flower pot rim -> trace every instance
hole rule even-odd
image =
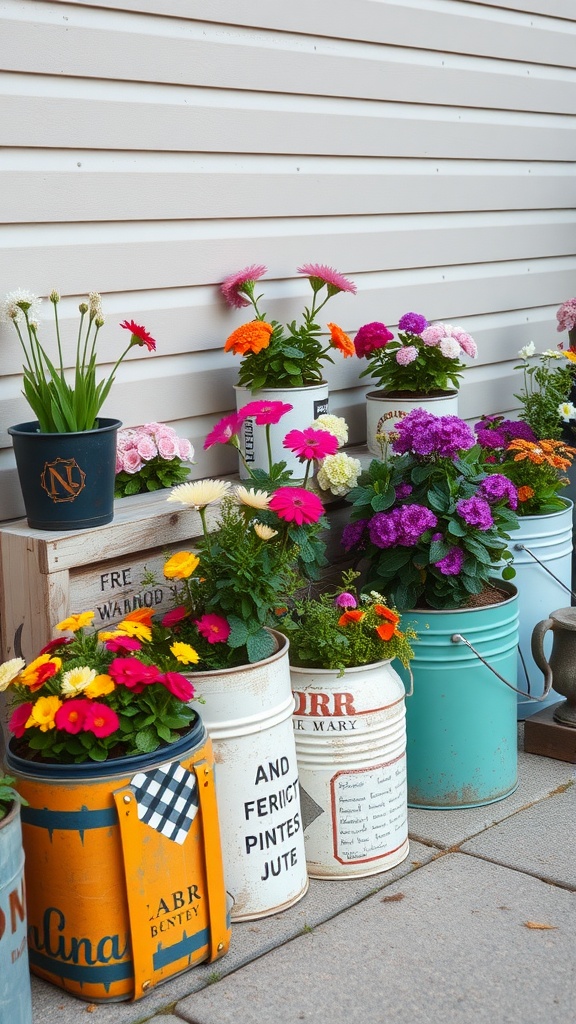
[[[567,511],[574,506],[574,502],[570,499],[559,495],[559,499],[564,503],[565,508],[559,509],[553,512],[543,513],[536,513],[524,516],[518,516],[519,525],[524,521],[535,520],[540,520],[553,517],[564,514]],[[512,535],[512,540],[515,538]]]
[[[36,435],[43,438],[49,438],[83,436],[94,433],[111,431],[117,429],[122,425],[122,421],[114,418],[98,417],[99,426],[86,431],[43,432],[39,429],[39,420],[23,422],[7,428],[8,434],[13,435],[26,435],[24,436]]]
[[[450,389],[437,389],[427,392],[420,391],[396,390],[379,389],[370,391],[366,393],[366,398],[369,398],[399,401],[417,401],[422,399],[428,401],[439,400],[459,395],[459,389],[455,388]]]
[[[361,672],[391,664],[394,658],[388,658],[365,664],[356,666],[352,665],[344,668],[344,675],[348,672]],[[290,671],[305,673],[310,673],[310,672],[328,675],[341,675],[339,669],[335,669],[317,668],[313,666],[298,666],[290,663]]]
[[[287,386],[283,387],[275,387],[265,386],[261,388],[253,389],[243,385],[238,384],[234,385],[234,390],[239,391],[244,391],[250,394],[271,393],[282,393],[294,391],[302,391],[315,389],[321,387],[327,387],[328,382],[324,379],[313,384],[303,385],[291,387]]]
[[[492,581],[498,589],[509,591],[509,597],[502,601],[491,604],[466,607],[447,608],[441,609],[414,607],[403,612],[404,617],[414,613],[429,615],[462,614],[467,614],[490,610],[496,607],[501,607],[510,603],[518,598],[518,589],[511,581],[494,579]]]
[[[230,676],[249,669],[262,666],[266,666],[275,661],[280,659],[289,649],[289,641],[286,636],[270,627],[263,627],[272,634],[277,644],[277,649],[270,655],[266,658],[255,662],[247,662],[241,665],[227,668],[217,669],[209,669],[198,671],[191,671],[184,673],[188,678],[193,679],[213,678],[224,676]]]
[[[13,799],[8,812],[0,821],[0,831],[12,823],[18,818],[22,804],[18,793],[15,790]]]

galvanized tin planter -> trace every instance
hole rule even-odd
[[[416,408],[422,408],[434,415],[438,416],[458,414],[458,391],[453,389],[431,395],[408,392],[389,392],[385,390],[370,391],[366,394],[367,446],[370,453],[378,457],[382,457],[382,447],[376,439],[377,434],[390,434],[394,432],[394,425]]]
[[[293,719],[300,782],[306,855],[309,875],[319,878],[350,878],[376,874],[390,869],[405,859],[409,851],[407,818],[405,697],[404,684],[388,660],[347,670],[340,676],[337,671],[291,666],[292,686],[296,702]]]
[[[551,610],[568,604],[572,585],[573,517],[574,502],[567,500],[565,510],[550,514],[519,517],[519,528],[511,534],[510,548],[514,556],[515,582],[519,596],[519,637],[518,676],[519,688],[526,691],[533,697],[542,697],[544,690],[544,677],[533,657],[531,649],[532,632],[537,623],[548,615]],[[517,716],[521,720],[560,700],[558,693],[552,690],[543,701],[537,702],[519,694]],[[545,648],[550,651],[551,639]]]
[[[226,888],[233,901],[231,921],[248,920],[268,916],[288,908],[304,896],[308,887],[292,716],[294,702],[290,686],[287,638],[273,631],[279,646],[276,653],[261,662],[223,671],[195,672],[192,677],[198,695],[205,699],[202,715],[213,742]]]
[[[0,1018],[10,1024],[32,1024],[32,1008],[27,943],[26,909],[24,883],[24,861],[19,800],[15,799],[13,806],[5,818],[0,821]]]
[[[103,762],[69,765],[33,763],[8,752],[7,761],[28,804],[22,815],[26,870],[30,965],[32,972],[90,1003],[140,998],[157,985],[201,962],[215,959],[226,953],[230,938],[218,827],[212,749],[200,718],[184,738],[155,753]]]
[[[255,400],[278,401],[291,405],[293,409],[286,413],[277,424],[270,426],[270,439],[272,459],[273,464],[285,460],[288,469],[296,479],[304,476],[303,465],[294,454],[282,446],[283,439],[290,430],[307,428],[318,416],[328,413],[329,393],[327,382],[323,381],[318,384],[292,388],[265,388],[252,392],[247,388],[235,386],[237,410]],[[265,426],[257,425],[253,416],[244,421],[240,441],[246,460],[251,469],[262,469],[267,471],[269,462]],[[240,476],[245,480],[248,476],[246,468],[240,460]]]
[[[411,663],[414,679],[414,695],[407,703],[407,754],[408,806],[434,809],[464,808],[488,804],[505,798],[517,789],[517,749],[516,684],[518,629],[518,600],[516,588],[499,580],[498,586],[511,595],[501,604],[446,611],[418,610],[405,613],[404,620],[416,629],[419,638],[413,642],[415,657]],[[476,653],[456,637],[463,637],[474,646]],[[510,685],[497,678],[498,672]]]

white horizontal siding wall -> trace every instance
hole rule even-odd
[[[479,343],[480,356],[461,384],[461,413],[466,417],[512,409],[518,380],[513,370],[517,350],[530,339],[543,349],[557,342],[554,313],[560,302],[576,293],[576,133],[576,6],[572,0],[403,0],[293,0],[287,5],[258,0],[82,0],[78,3],[4,0],[0,8],[0,289],[60,290],[66,354],[72,362],[78,302],[89,289],[103,292],[106,320],[99,356],[109,369],[122,342],[118,321],[128,317],[145,324],[159,343],[156,356],[140,350],[123,365],[104,411],[132,425],[151,420],[169,421],[197,445],[196,477],[235,467],[234,454],[225,449],[202,453],[202,439],[217,417],[233,407],[237,362],[221,350],[225,336],[246,317],[224,306],[217,287],[225,275],[253,262],[269,266],[263,309],[283,322],[298,316],[311,292],[294,271],[303,262],[328,263],[355,280],[359,294],[337,296],[327,311],[349,333],[375,318],[393,326],[407,309],[464,324]],[[0,519],[22,514],[7,426],[31,417],[21,392],[21,354],[11,326],[0,327]],[[338,357],[328,371],[332,411],[347,415],[355,442],[364,438],[363,395],[358,376],[364,364]]]

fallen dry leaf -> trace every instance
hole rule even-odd
[[[556,930],[557,926],[555,926],[545,923],[541,923],[533,921],[524,922],[524,926],[529,929],[540,930]]]
[[[382,903],[391,902],[398,902],[404,899],[405,895],[401,892],[399,893],[383,897],[381,901]]]
[[[89,1004],[86,1008],[86,1013],[91,1013],[95,1012],[97,1008],[97,1004]]]

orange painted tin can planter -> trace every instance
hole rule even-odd
[[[17,788],[30,805],[21,809],[27,894],[29,959],[32,972],[86,1001],[97,1002],[139,999],[155,986],[201,962],[216,960],[227,951],[230,940],[215,789],[212,746],[200,717],[190,732],[175,743],[149,754],[95,763],[72,765],[33,763],[8,752],[7,760],[17,780]]]

